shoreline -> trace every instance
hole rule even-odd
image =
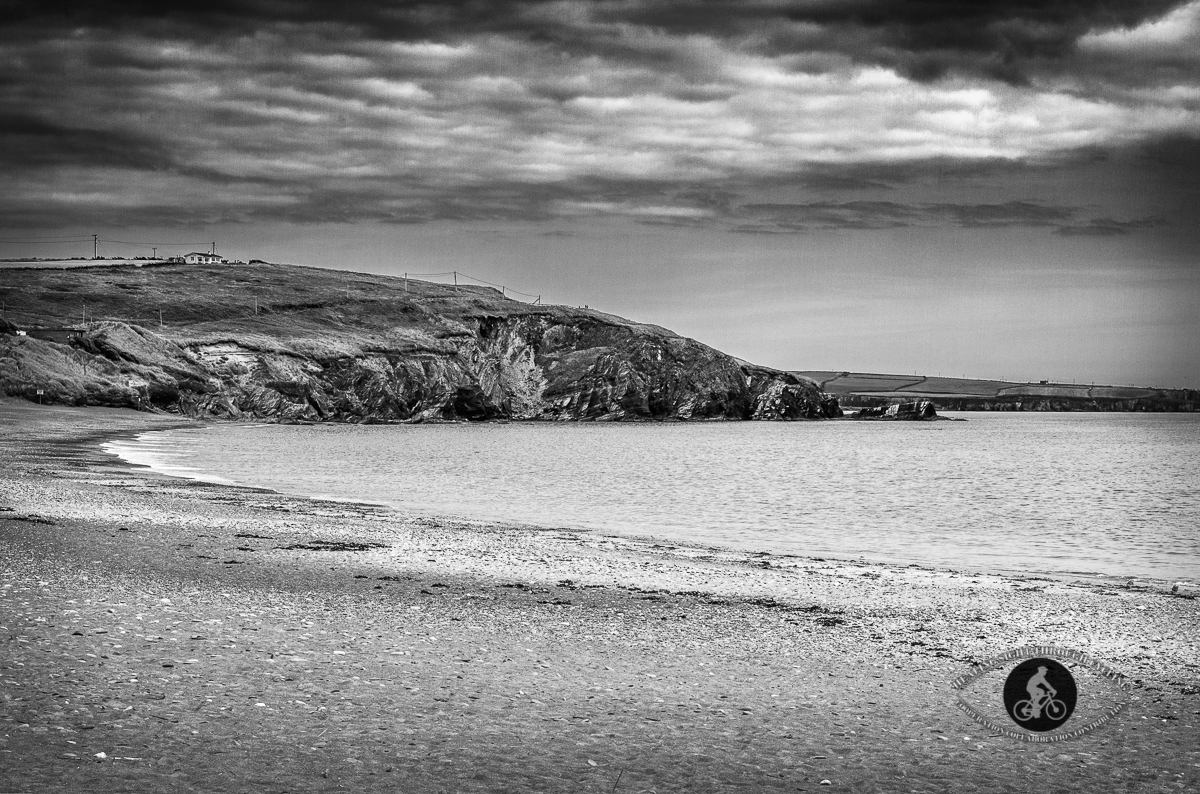
[[[890,568],[916,568],[931,572],[966,575],[984,575],[1023,580],[1051,580],[1065,582],[1092,582],[1104,587],[1135,581],[1146,587],[1167,592],[1176,582],[1194,590],[1200,589],[1200,580],[1158,576],[1114,574],[1096,571],[1040,570],[1010,568],[983,564],[936,564],[922,563],[914,558],[850,557],[819,551],[812,553],[775,551],[764,548],[745,549],[671,537],[590,527],[567,527],[547,522],[524,521],[454,514],[378,501],[350,498],[343,499],[300,491],[289,492],[270,487],[233,482],[202,471],[194,474],[175,473],[166,468],[149,463],[136,462],[125,457],[118,451],[103,449],[105,453],[120,459],[125,465],[144,468],[160,476],[196,481],[218,486],[258,489],[290,498],[342,504],[359,504],[392,511],[406,518],[493,526],[499,529],[511,528],[581,532],[642,544],[684,547],[715,554],[740,555],[749,561],[757,558],[806,560],[847,565],[865,564]],[[237,426],[241,423],[206,418],[181,420],[185,424],[145,430],[114,432],[103,444],[114,444],[124,441],[132,448],[143,433],[185,429]],[[266,427],[272,423],[253,422],[246,426]]]
[[[1153,587],[965,573],[894,565],[763,555],[583,531],[410,516],[362,503],[321,501],[239,486],[211,485],[141,470],[99,452],[98,438],[193,422],[129,412],[0,404],[0,442],[9,453],[0,469],[0,547],[7,660],[1,664],[6,721],[0,724],[0,789],[56,792],[99,788],[234,790],[258,782],[272,790],[684,791],[705,790],[986,790],[1008,785],[1106,788],[1115,773],[1134,788],[1197,785],[1197,602]],[[1093,655],[1134,681],[1129,708],[1113,724],[1069,742],[1041,747],[987,734],[954,707],[949,683],[979,661],[1024,645],[1059,645]]]

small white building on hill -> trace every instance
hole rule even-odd
[[[218,255],[205,252],[191,252],[177,259],[188,264],[210,264],[223,263],[227,260]]]

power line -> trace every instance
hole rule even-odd
[[[144,246],[177,246],[181,247],[192,246],[210,246],[212,241],[207,241],[200,243],[164,242],[147,242],[119,240],[100,237],[100,242],[106,242]]]
[[[201,246],[208,247],[212,245],[211,240],[200,243],[169,241],[171,242],[151,241],[131,241],[85,235],[78,236],[44,237],[16,237],[0,238],[0,244],[65,244],[96,241],[104,243],[113,243],[146,247],[190,247]]]
[[[460,276],[501,290],[502,295],[513,294],[518,295],[532,299],[539,304],[541,300],[541,296],[523,292],[510,288],[505,285],[497,284],[465,273],[461,271],[449,271],[438,273],[406,273],[404,277],[421,277],[454,276],[456,280]]]
[[[35,244],[59,244],[57,245],[85,242],[91,242],[91,237],[85,238],[59,239],[20,239],[10,238],[0,239],[0,244],[22,244],[26,245]]]
[[[531,298],[540,298],[540,296],[522,292],[509,288],[505,285],[497,284],[460,272],[457,274],[470,279],[502,290],[502,292],[507,292]]]
[[[69,241],[73,241],[90,239],[91,235],[87,235],[75,234],[77,235],[57,236],[39,236],[33,235],[18,237],[8,237],[0,238],[0,241],[16,241],[39,240],[53,241],[58,240]]]
[[[0,245],[41,246],[61,246],[70,245],[75,242],[91,242],[91,236],[86,239],[82,237],[78,240],[0,240]]]

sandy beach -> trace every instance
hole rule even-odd
[[[587,532],[465,522],[170,478],[124,464],[99,450],[104,439],[187,424],[185,419],[119,410],[48,407],[0,401],[0,791],[428,792],[1015,791],[1194,791],[1200,789],[1200,601],[1162,581],[1005,576],[728,551]],[[1086,652],[1131,679],[1128,695],[1080,670],[1080,725],[1110,702],[1128,702],[1118,719],[1080,738],[1039,745],[991,734],[959,710],[951,682],[980,661],[1031,643]],[[985,709],[1004,672],[973,693]]]

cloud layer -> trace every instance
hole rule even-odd
[[[1070,234],[1124,234],[1155,225],[1152,216],[1111,217],[1092,208],[1012,195],[968,202],[921,201],[883,194],[927,175],[1056,164],[1080,152],[1103,152],[1200,137],[1200,2],[887,2],[811,0],[422,3],[262,3],[153,4],[96,2],[67,12],[50,3],[0,6],[0,217],[12,227],[86,222],[180,224],[265,220],[317,222],[543,219],[620,216],[648,223],[716,225],[745,232],[801,232],[819,228],[884,228],[913,225],[1044,226]]]

